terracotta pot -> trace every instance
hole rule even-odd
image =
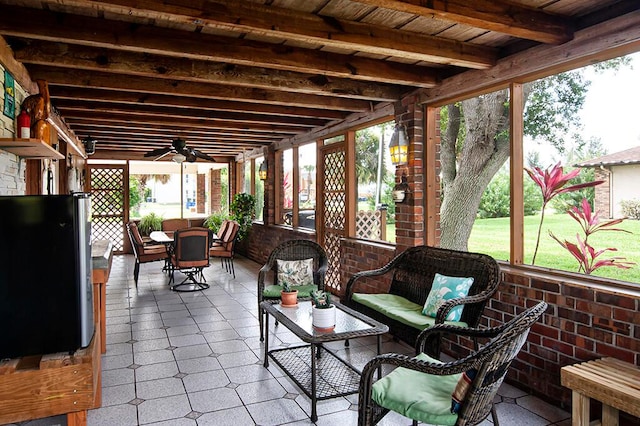
[[[294,290],[290,292],[287,292],[281,291],[281,305],[286,307],[293,306],[297,306],[297,300],[298,290]]]
[[[335,328],[336,318],[336,308],[333,304],[329,308],[321,309],[313,306],[312,311],[312,324],[314,328],[320,331],[331,331]]]

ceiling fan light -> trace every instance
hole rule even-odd
[[[177,163],[181,164],[182,163],[186,160],[186,156],[185,156],[182,154],[178,153],[173,156],[172,160]]]

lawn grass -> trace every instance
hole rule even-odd
[[[640,221],[634,220],[625,220],[616,227],[624,229],[633,233],[601,231],[589,237],[589,242],[595,249],[616,248],[617,252],[605,252],[599,257],[604,259],[616,256],[624,257],[628,261],[637,262],[631,269],[621,269],[613,267],[603,267],[595,271],[592,275],[636,283],[640,283],[640,244],[638,244],[638,235],[640,235]],[[578,262],[563,248],[549,236],[549,229],[560,239],[576,243],[576,233],[583,235],[577,222],[566,214],[547,214],[543,224],[538,252],[535,265],[574,272],[578,271]],[[476,252],[487,253],[499,260],[508,261],[510,243],[509,218],[476,219],[469,241],[468,250]],[[524,225],[525,253],[525,264],[531,264],[540,216],[525,216]]]

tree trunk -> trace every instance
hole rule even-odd
[[[449,119],[442,137],[441,156],[443,197],[441,208],[441,247],[466,251],[469,237],[475,220],[482,195],[488,184],[509,157],[510,152],[508,130],[509,126],[508,115],[508,90],[503,90],[463,101],[457,105],[448,105]],[[460,118],[460,107],[464,117],[464,130],[465,140],[459,155],[455,155],[459,135]]]

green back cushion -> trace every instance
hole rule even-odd
[[[313,272],[313,258],[287,261],[277,259],[277,282],[282,285],[283,283],[288,282],[293,286],[314,285]]]
[[[435,318],[440,307],[444,302],[455,298],[466,297],[474,281],[473,277],[452,277],[443,275],[436,273],[434,277],[433,284],[422,311],[422,314]],[[446,318],[449,321],[459,321],[461,317],[463,306],[459,305],[450,310]]]
[[[457,414],[451,414],[451,408],[452,394],[462,374],[456,374],[448,376],[437,376],[399,367],[375,383],[372,388],[372,398],[378,405],[396,412],[406,417],[429,424],[438,425],[454,425],[458,418]],[[429,357],[425,354],[419,354],[416,359],[434,363],[441,364],[438,360]]]

